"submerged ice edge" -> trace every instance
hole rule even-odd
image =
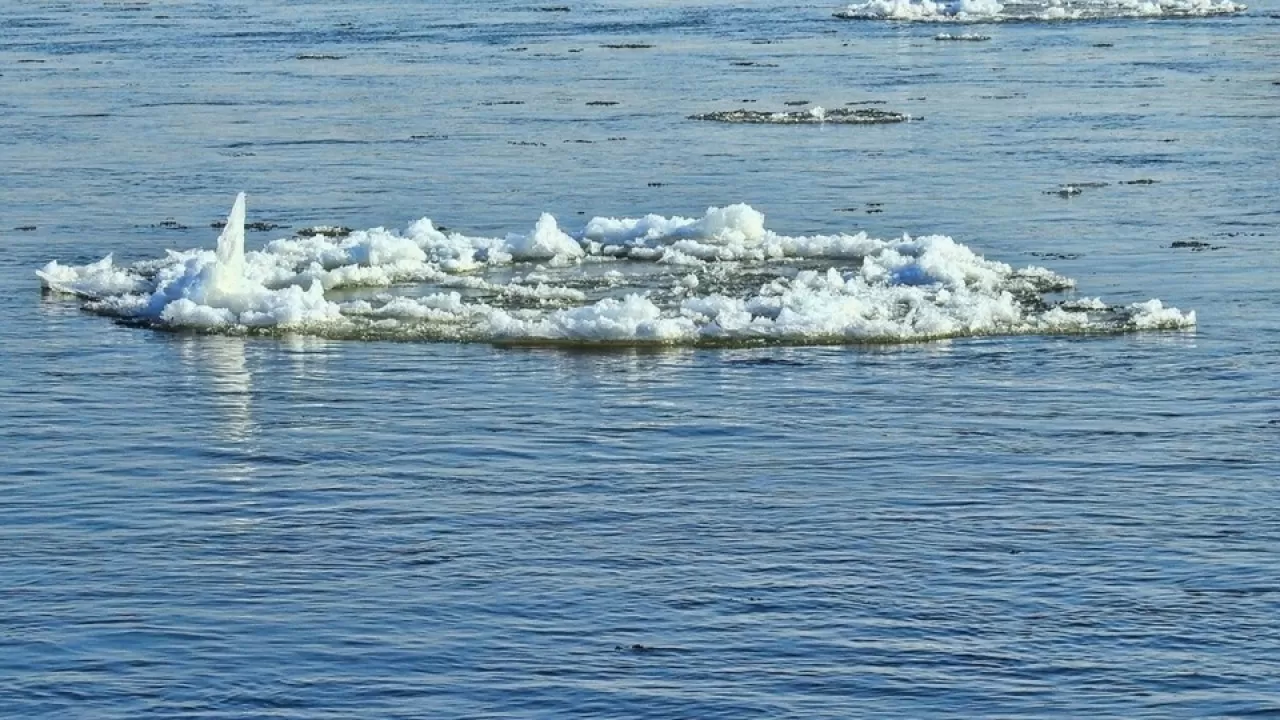
[[[1232,0],[1048,0],[1044,2],[1001,2],[997,0],[867,0],[834,12],[834,17],[851,20],[881,20],[915,22],[940,22],[971,23],[1093,20],[1134,18],[1142,19],[1211,17],[1245,12],[1249,6]]]
[[[594,218],[575,236],[564,232],[550,214],[543,214],[529,233],[490,238],[442,232],[426,217],[399,233],[376,227],[338,239],[324,234],[277,239],[256,252],[244,250],[244,194],[239,195],[214,250],[169,251],[166,257],[118,267],[111,256],[80,267],[51,262],[37,272],[47,290],[80,296],[87,310],[148,327],[220,333],[301,333],[344,338],[574,344],[896,343],[981,335],[1109,333],[1194,327],[1195,313],[1166,307],[1158,300],[1115,307],[1096,298],[1048,300],[1048,295],[1075,289],[1073,280],[1041,267],[1016,268],[984,258],[943,234],[883,240],[860,233],[785,237],[766,228],[764,214],[745,204],[710,209],[701,217]],[[385,292],[363,299],[335,302],[325,291],[346,287],[389,287],[409,284],[428,287],[429,293],[415,296]]]

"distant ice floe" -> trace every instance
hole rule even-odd
[[[1206,17],[1244,12],[1248,6],[1231,0],[1047,0],[1043,2],[1016,2],[1002,3],[996,0],[868,0],[862,3],[856,3],[834,13],[837,18],[855,20],[887,20],[892,21],[977,23],[1015,21],[1061,21],[1121,18],[1177,18]]]
[[[1016,268],[983,257],[942,234],[881,240],[862,232],[788,237],[766,228],[764,214],[745,204],[709,209],[700,217],[592,218],[577,235],[564,232],[553,217],[544,213],[529,232],[494,238],[445,233],[424,217],[401,232],[378,228],[341,235],[317,233],[274,240],[257,252],[244,249],[245,200],[238,196],[214,251],[194,249],[120,267],[111,257],[80,267],[51,262],[37,273],[47,290],[81,297],[87,310],[153,328],[234,334],[304,333],[336,338],[471,341],[525,344],[619,344],[896,343],[981,335],[1112,333],[1195,326],[1195,313],[1166,307],[1158,300],[1121,306],[1068,295],[1076,283],[1043,267]],[[336,294],[337,288],[375,288]]]
[[[753,124],[887,124],[906,122],[917,118],[898,112],[867,108],[849,109],[840,108],[828,110],[820,106],[816,106],[807,110],[786,112],[771,112],[740,109],[693,115],[689,119],[730,123]]]

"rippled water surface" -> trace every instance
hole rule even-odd
[[[317,2],[30,2],[0,8],[0,432],[0,715],[17,718],[442,717],[1263,717],[1280,715],[1280,350],[1277,237],[1280,232],[1280,6],[1268,0],[1230,17],[966,26],[990,41],[941,42],[938,26],[836,20],[824,4],[638,0],[534,6],[509,2]],[[975,338],[900,346],[570,351],[453,344],[192,335],[125,327],[42,290],[34,271],[48,261],[141,260],[214,243],[216,222],[240,189],[249,193],[252,219],[282,226],[248,236],[251,249],[310,224],[402,227],[422,216],[485,236],[526,231],[544,210],[575,232],[592,216],[699,215],[710,205],[749,202],[783,233],[949,234],[994,261],[1045,266],[1077,280],[1081,294],[1132,303],[1154,297],[1198,314],[1196,329],[1106,336]],[[687,116],[740,108],[783,111],[869,102],[923,119],[898,125],[720,125]]]

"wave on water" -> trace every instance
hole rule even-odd
[[[1242,13],[1248,6],[1231,0],[1048,0],[1044,2],[1016,2],[1002,3],[997,0],[868,0],[861,3],[855,3],[835,13],[835,17],[853,20],[887,20],[892,21],[981,23],[1016,21],[1059,21],[1134,18],[1192,18]]]
[[[862,233],[787,237],[766,228],[764,214],[745,204],[710,209],[701,217],[593,218],[576,236],[565,233],[550,214],[543,214],[529,232],[489,238],[442,231],[425,217],[399,233],[376,227],[340,237],[319,233],[276,239],[257,252],[244,250],[245,199],[239,195],[214,250],[192,249],[128,265],[116,265],[111,255],[85,266],[66,266],[53,261],[37,272],[47,290],[82,297],[85,309],[149,328],[234,334],[304,333],[336,338],[465,341],[523,344],[686,344],[690,345],[892,343],[981,335],[1110,333],[1195,326],[1195,313],[1166,307],[1157,299],[1118,307],[1094,298],[1068,297],[1075,281],[1041,267],[1016,268],[982,257],[942,234],[881,240]],[[365,292],[362,298],[340,300],[339,288],[394,288],[400,292]]]

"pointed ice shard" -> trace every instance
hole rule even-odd
[[[215,289],[222,291],[234,291],[245,279],[244,258],[245,195],[242,191],[237,196],[222,232],[218,239],[216,253],[217,261],[212,278]]]

